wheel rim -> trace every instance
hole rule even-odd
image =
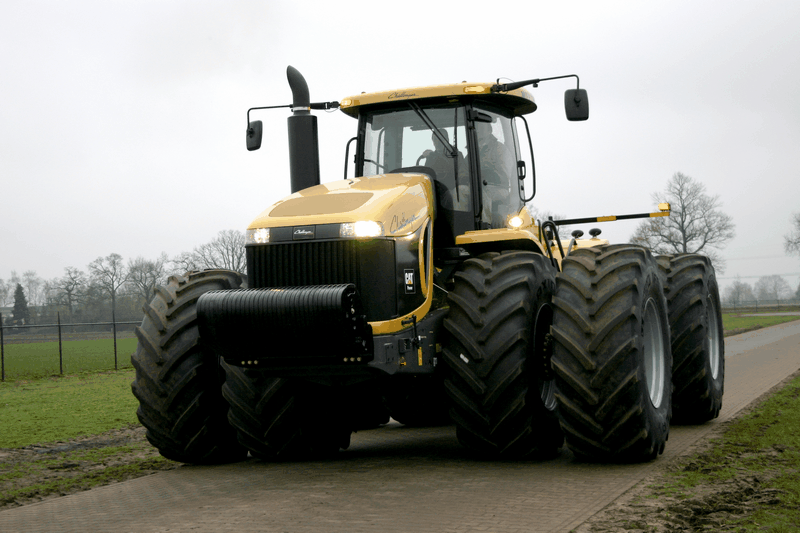
[[[715,381],[718,377],[720,368],[720,327],[716,305],[713,299],[709,298],[708,313],[708,330],[709,352],[709,360],[712,377]]]
[[[553,348],[545,348],[545,344],[544,340],[549,333],[550,327],[552,323],[553,312],[550,305],[542,305],[537,313],[534,326],[535,354],[543,354],[544,350]],[[545,408],[550,411],[556,409],[556,400],[555,396],[556,388],[554,379],[543,379],[540,375],[537,379],[537,384],[540,397]]]
[[[646,382],[651,402],[656,408],[660,407],[664,395],[665,369],[665,357],[662,327],[655,301],[651,298],[646,302],[643,332],[644,342],[644,361]]]
[[[547,410],[552,411],[556,406],[555,391],[556,389],[554,380],[541,380],[539,384],[539,389],[541,398],[544,405]]]

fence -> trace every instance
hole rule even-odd
[[[788,307],[795,308],[800,308],[800,299],[777,300],[752,300],[735,302],[727,301],[722,302],[723,309],[727,311],[735,311],[743,310],[759,312],[769,312],[771,309]]]
[[[118,345],[118,326],[141,324],[141,321],[121,321],[62,324],[58,313],[56,324],[17,325],[4,325],[2,313],[0,313],[0,381],[6,381],[6,347],[12,345],[25,346],[24,355],[19,356],[14,360],[18,376],[31,377],[52,374],[54,370],[50,370],[49,361],[55,358],[54,347],[56,340],[49,341],[49,337],[57,334],[58,370],[59,375],[64,375],[64,343],[81,341],[81,350],[87,352],[78,356],[76,360],[83,361],[83,365],[73,365],[73,371],[88,370],[102,370],[106,368],[104,361],[110,354],[105,352],[103,340],[103,332],[66,333],[73,339],[64,340],[64,328],[81,329],[111,326],[113,346],[114,369],[119,370]],[[54,332],[49,335],[42,335],[35,337],[29,335],[10,339],[6,339],[6,334],[16,335],[37,329]],[[40,349],[31,349],[31,345],[47,345]]]

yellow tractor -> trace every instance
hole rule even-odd
[[[294,101],[288,118],[292,194],[264,210],[246,231],[247,277],[217,269],[174,276],[156,293],[137,332],[139,346],[133,358],[138,415],[150,442],[167,458],[190,463],[229,462],[251,455],[266,459],[326,455],[348,448],[352,432],[394,420],[409,425],[455,424],[458,440],[478,456],[510,459],[553,456],[564,443],[579,457],[603,461],[648,461],[663,452],[672,416],[696,423],[717,417],[723,394],[724,360],[718,288],[711,263],[697,254],[655,257],[647,249],[629,244],[611,245],[593,227],[587,240],[580,229],[562,241],[559,226],[669,215],[668,203],[654,213],[565,220],[533,220],[526,206],[536,191],[533,149],[526,117],[538,108],[526,86],[574,77],[578,86],[565,92],[566,116],[574,122],[588,119],[588,97],[575,75],[507,83],[462,83],[360,94],[335,102],[311,103],[303,75],[289,66],[287,73]],[[316,109],[337,109],[357,120],[357,135],[347,144],[343,180],[320,184]],[[247,148],[260,148],[263,123],[251,120],[248,109]],[[348,172],[352,141],[355,145],[352,177]]]

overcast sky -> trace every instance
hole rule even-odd
[[[253,112],[265,127],[264,147],[256,153],[245,150],[246,111],[250,107],[291,103],[285,66],[294,65],[308,80],[312,101],[338,100],[361,92],[465,81],[519,80],[576,73],[589,94],[592,118],[579,124],[564,119],[563,95],[570,81],[549,82],[532,91],[540,108],[531,118],[539,181],[534,206],[572,218],[652,211],[651,193],[662,190],[672,174],[679,171],[704,183],[736,223],[736,238],[722,251],[728,267],[720,282],[724,289],[737,274],[752,285],[760,275],[782,274],[794,291],[799,284],[800,258],[786,256],[782,245],[794,212],[800,211],[800,98],[800,1],[719,1],[424,2],[200,1],[52,1],[6,0],[0,3],[0,278],[34,269],[44,279],[59,277],[68,265],[82,269],[95,258],[115,252],[127,259],[188,251],[226,229],[244,229],[263,209],[289,193],[286,110]],[[318,112],[323,182],[341,179],[346,141],[355,134],[356,121],[339,112]],[[627,242],[637,222],[603,223],[603,236],[614,242]]]

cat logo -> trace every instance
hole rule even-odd
[[[415,270],[411,269],[404,270],[404,274],[405,294],[415,294],[416,290],[414,280],[414,271]]]

